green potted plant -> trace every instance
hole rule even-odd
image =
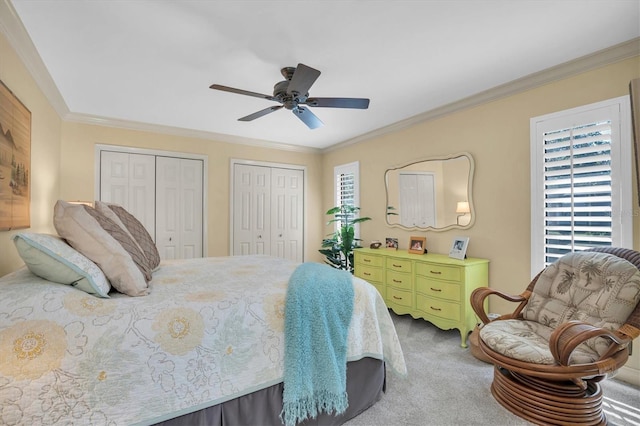
[[[355,224],[371,220],[369,217],[355,217],[361,208],[347,205],[343,205],[332,208],[325,213],[328,215],[333,215],[333,219],[329,220],[327,224],[339,222],[341,226],[328,238],[323,239],[322,248],[318,251],[325,256],[325,263],[337,269],[347,270],[353,274],[354,270],[353,262],[354,258],[353,249],[362,247],[359,244],[360,239],[355,238]]]

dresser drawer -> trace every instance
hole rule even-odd
[[[416,276],[416,292],[421,293],[425,295],[449,300],[459,302],[461,299],[460,284],[435,280],[420,276]]]
[[[366,265],[359,264],[355,271],[355,275],[361,278],[370,282],[383,283],[383,270],[380,268],[373,267]]]
[[[387,287],[386,292],[386,299],[389,303],[393,303],[401,306],[411,308],[412,304],[412,296],[411,292],[407,291],[399,290],[391,287]]]
[[[386,281],[385,281],[388,286],[392,286],[399,289],[410,290],[412,289],[412,284],[411,286],[412,279],[411,275],[406,273],[397,272],[392,270],[387,270],[386,275]]]
[[[389,271],[393,271],[411,273],[411,269],[412,264],[410,260],[405,259],[391,258],[386,258],[386,269]]]
[[[451,320],[458,321],[460,320],[460,312],[461,308],[460,304],[437,299],[418,294],[416,298],[417,304],[416,308],[428,314]]]
[[[461,281],[462,277],[461,268],[455,266],[451,266],[427,263],[417,263],[416,268],[416,274],[437,279],[452,281]]]
[[[364,253],[360,253],[356,251],[355,254],[355,262],[359,263],[363,265],[374,266],[379,267],[383,266],[384,260],[382,256],[366,254]]]

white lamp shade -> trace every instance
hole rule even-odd
[[[470,209],[469,204],[467,201],[459,201],[461,202],[457,202],[456,213],[467,214],[465,213],[470,213]]]

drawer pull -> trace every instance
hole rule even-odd
[[[371,274],[367,272],[363,272],[363,275],[368,276],[372,275]]]
[[[434,271],[430,270],[430,273],[433,274],[439,275],[443,273],[440,271]]]
[[[366,262],[370,263],[371,261],[372,260],[366,258],[362,260],[365,262]]]
[[[440,311],[443,309],[439,308],[435,308],[432,306],[430,306],[431,309],[435,311]]]
[[[394,295],[393,298],[397,300],[402,300],[402,297],[399,297]]]
[[[443,289],[430,288],[432,291],[437,292],[441,292],[442,290]]]
[[[396,283],[400,284],[404,281],[400,280],[393,279],[392,281],[395,283]]]
[[[402,265],[394,264],[393,263],[393,267],[400,268],[402,267]]]

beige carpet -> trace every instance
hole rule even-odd
[[[387,372],[387,391],[377,404],[344,425],[347,426],[419,426],[436,425],[440,426],[457,425],[529,425],[530,423],[512,414],[496,402],[490,391],[493,374],[492,366],[476,359],[469,350],[460,347],[460,336],[457,330],[444,331],[423,320],[415,320],[410,315],[399,316],[392,313],[408,367],[408,377],[400,377],[391,372]],[[610,378],[602,383],[607,418],[610,425],[627,426],[640,426],[640,388]]]

